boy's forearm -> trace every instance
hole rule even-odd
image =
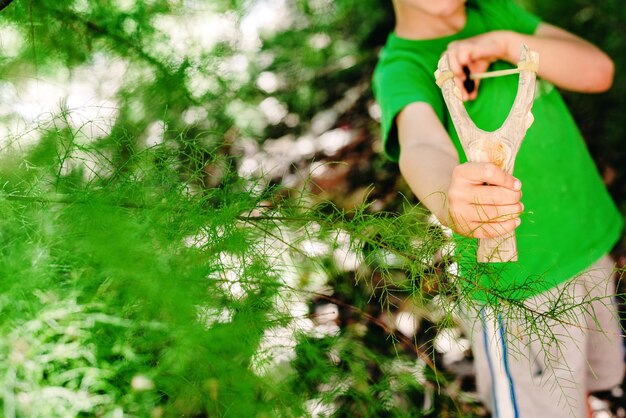
[[[448,152],[426,144],[413,147],[408,147],[402,150],[399,163],[400,170],[404,178],[413,192],[438,220],[445,226],[450,226],[450,220],[448,215],[447,196],[453,169],[459,162],[450,156]]]
[[[527,35],[509,31],[503,31],[493,32],[494,36],[499,36],[504,40],[506,45],[504,55],[499,58],[515,64],[519,59],[520,44],[525,43],[532,50],[539,52],[540,58],[539,76],[566,90],[591,93],[607,91],[611,86],[613,80],[614,68],[612,60],[602,51],[590,43],[580,38],[559,28],[545,24],[541,24],[534,35]]]

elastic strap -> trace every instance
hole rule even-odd
[[[454,79],[454,74],[452,71],[448,70],[443,72],[437,71],[435,75],[437,85],[441,88],[444,82],[450,79]]]
[[[517,67],[519,71],[529,70],[535,72],[537,72],[539,67],[538,63],[530,61],[519,61]]]

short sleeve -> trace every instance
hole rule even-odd
[[[541,20],[540,18],[522,8],[515,0],[483,0],[482,6],[486,15],[490,21],[493,29],[502,29],[513,30],[520,33],[529,34],[533,34],[536,30]]]
[[[405,106],[415,102],[424,102],[430,104],[439,118],[443,121],[444,113],[443,99],[435,82],[434,75],[430,73],[418,63],[412,62],[410,57],[387,57],[383,53],[374,73],[373,82],[373,89],[376,100],[381,108],[381,127],[385,154],[392,160],[398,162],[400,153],[398,135],[395,119]]]

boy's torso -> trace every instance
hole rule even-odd
[[[528,131],[516,160],[515,174],[523,183],[523,202],[525,207],[521,226],[517,229],[519,262],[502,264],[477,265],[475,256],[476,240],[457,237],[457,253],[461,269],[461,283],[479,300],[522,299],[546,290],[583,271],[608,251],[619,237],[622,225],[622,219],[606,190],[579,132],[559,94],[550,83],[539,81],[533,111],[535,122]],[[377,95],[381,102],[389,101],[392,113],[412,101],[426,101],[432,105],[448,132],[459,154],[461,162],[465,162],[465,156],[434,79],[433,73],[439,57],[450,41],[476,35],[493,29],[487,16],[478,9],[468,9],[467,26],[458,35],[427,41],[412,41],[390,36],[375,77],[392,80],[395,84],[389,89],[382,83],[378,82]],[[517,76],[485,80],[481,83],[477,100],[466,103],[467,111],[479,128],[489,131],[497,129],[507,117],[517,91]],[[512,68],[509,63],[495,62],[490,69]],[[412,100],[411,91],[419,88],[419,93]],[[391,99],[385,98],[386,90],[395,95]],[[402,90],[402,81],[406,80],[406,91]]]

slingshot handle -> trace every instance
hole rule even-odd
[[[478,240],[477,261],[482,263],[491,262],[513,262],[518,260],[517,246],[515,233],[514,231],[496,238],[484,238]]]

